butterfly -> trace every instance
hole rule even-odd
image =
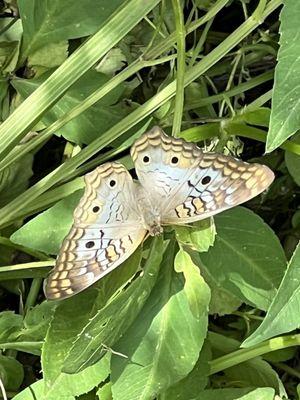
[[[154,236],[162,233],[163,226],[188,224],[214,215],[249,200],[263,191],[270,185],[274,178],[273,172],[266,166],[254,163],[250,164],[223,154],[213,153],[204,153],[194,144],[179,138],[168,137],[157,125],[136,140],[131,149],[131,155],[139,181],[134,181],[124,166],[115,162],[108,162],[85,175],[85,192],[74,212],[74,221],[70,231],[63,242],[54,268],[46,280],[44,287],[45,294],[48,299],[61,299],[69,297],[85,289],[120,265],[132,254],[148,235]]]

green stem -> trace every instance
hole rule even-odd
[[[214,18],[211,18],[206,24],[201,35],[199,40],[193,52],[192,56],[190,60],[189,65],[190,66],[194,65],[195,62],[197,58],[201,51],[207,37],[208,32],[214,20]]]
[[[297,335],[283,336],[271,339],[257,345],[244,349],[240,349],[229,354],[220,357],[210,362],[210,375],[214,374],[236,365],[246,361],[270,352],[277,350],[300,345],[300,334]]]
[[[300,372],[299,372],[288,365],[283,363],[278,362],[278,363],[275,362],[271,362],[275,367],[282,370],[288,374],[295,377],[300,381]]]
[[[273,90],[271,88],[270,90],[266,92],[260,96],[247,106],[247,110],[249,111],[251,110],[255,110],[263,105],[272,99],[272,94]]]
[[[229,98],[240,94],[252,89],[274,78],[274,71],[268,71],[256,77],[251,79],[248,81],[238,85],[230,90],[226,90],[218,94],[203,98],[195,102],[190,103],[185,106],[183,110],[191,110],[199,108],[205,106],[210,105],[223,100],[225,97]],[[246,107],[249,109],[249,106]]]
[[[182,116],[183,112],[184,98],[184,85],[185,63],[185,31],[183,13],[180,0],[172,0],[173,10],[175,18],[176,31],[177,45],[177,60],[176,83],[176,88],[175,103],[173,124],[172,131],[172,135],[176,137],[181,129]]]
[[[27,311],[36,304],[36,300],[40,290],[42,283],[43,279],[41,278],[34,278],[31,284],[31,285],[25,304],[24,311],[25,315]]]
[[[49,271],[51,266],[54,266],[56,260],[51,260],[47,261],[42,261],[26,263],[0,267],[0,280],[16,279],[25,278],[32,278],[45,277],[48,270]]]

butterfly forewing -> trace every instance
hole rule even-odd
[[[129,173],[121,164],[113,163],[107,163],[85,176],[86,187],[84,195],[74,212],[74,222],[70,231],[63,243],[54,268],[47,279],[45,285],[45,294],[48,299],[60,299],[68,297],[83,290],[108,273],[119,265],[132,254],[144,238],[146,231],[141,225],[139,213],[135,207],[134,196],[134,183]]]
[[[268,167],[257,164],[250,164],[222,154],[212,153],[204,153],[195,145],[178,138],[172,138],[168,136],[158,127],[154,127],[151,131],[143,135],[134,145],[131,152],[135,165],[136,171],[140,181],[152,200],[153,204],[159,204],[162,224],[176,224],[187,223],[203,219],[244,202],[259,194],[268,187],[275,177],[273,173]]]

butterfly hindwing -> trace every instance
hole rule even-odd
[[[48,299],[60,299],[68,297],[83,290],[108,273],[119,265],[132,254],[144,238],[146,231],[142,226],[138,212],[135,208],[134,195],[134,183],[129,173],[121,164],[113,163],[107,163],[85,176],[85,192],[74,212],[74,222],[62,245],[54,268],[48,277],[45,284],[45,294]]]

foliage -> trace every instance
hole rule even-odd
[[[212,399],[247,400],[300,399],[299,375],[300,313],[300,221],[299,198],[300,171],[299,112],[299,3],[292,0],[211,0],[207,1],[151,0],[82,0],[78,2],[67,0],[6,0],[0,2],[0,277],[0,399],[7,396],[16,400],[88,399],[115,400],[208,400]],[[206,151],[217,151],[266,164],[276,173],[276,179],[269,190],[246,204],[190,226],[166,229],[162,237],[147,240],[124,264],[82,293],[61,302],[45,301],[41,282],[53,265],[62,241],[72,222],[72,214],[84,187],[82,175],[108,160],[119,160],[131,171],[133,166],[127,150],[143,131],[156,124],[169,133],[197,143]]]

